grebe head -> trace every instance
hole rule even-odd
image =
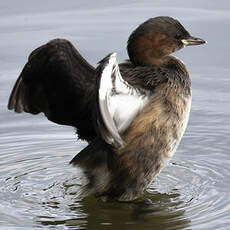
[[[164,58],[175,51],[180,49],[184,47],[184,46],[205,44],[204,40],[198,38],[192,37],[186,29],[181,25],[179,21],[170,17],[161,16],[159,17],[151,18],[140,25],[130,36],[128,42],[127,49],[130,60],[134,65],[159,65],[164,62]]]

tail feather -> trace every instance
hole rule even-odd
[[[129,168],[122,164],[119,157],[115,153],[111,146],[106,143],[100,139],[96,139],[84,149],[73,158],[70,163],[75,166],[79,166],[83,171],[86,177],[87,181],[83,186],[79,194],[82,198],[89,195],[94,195],[97,197],[103,197],[107,199],[112,200],[126,201],[136,199],[139,192],[139,188],[137,186],[137,182],[136,175],[133,175]]]
[[[87,182],[84,186],[81,193],[85,193],[82,195],[93,195],[91,194],[98,195],[103,194],[109,188],[111,180],[113,163],[113,151],[109,145],[103,141],[97,139],[90,144],[74,157],[69,163],[75,166],[79,166],[83,171],[87,179]]]

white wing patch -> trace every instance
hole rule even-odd
[[[128,128],[132,121],[135,117],[143,108],[147,104],[148,100],[147,95],[142,93],[137,89],[133,87],[127,82],[123,79],[120,73],[118,63],[116,57],[116,53],[112,53],[108,58],[106,65],[101,74],[99,89],[99,107],[102,118],[106,127],[109,132],[109,136],[106,141],[110,144],[117,144],[123,147],[124,143],[120,135]]]

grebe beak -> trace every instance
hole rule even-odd
[[[199,38],[191,37],[193,36],[189,37],[188,39],[182,39],[181,42],[186,46],[199,45],[207,43],[205,40]]]

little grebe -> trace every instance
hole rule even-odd
[[[115,53],[110,54],[101,61],[95,70],[79,53],[68,40],[56,39],[36,49],[31,53],[27,62],[15,84],[9,100],[8,108],[20,112],[25,111],[33,114],[44,113],[48,119],[59,124],[69,125],[75,127],[79,138],[88,141],[89,145],[74,157],[71,163],[82,168],[88,180],[87,184],[82,188],[82,194],[87,195],[91,194],[117,200],[133,200],[143,193],[154,178],[173,155],[182,137],[188,122],[191,102],[191,82],[185,66],[180,60],[170,54],[186,46],[205,44],[204,40],[192,37],[178,21],[170,17],[156,17],[148,20],[139,26],[129,37],[127,49],[130,60],[118,65]]]

